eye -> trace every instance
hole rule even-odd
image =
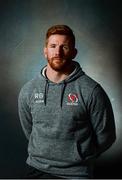
[[[57,47],[56,46],[55,44],[52,44],[48,47],[53,48]]]
[[[64,44],[63,49],[68,50],[69,50],[69,46],[65,45]]]

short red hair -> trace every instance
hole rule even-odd
[[[46,37],[46,46],[48,42],[48,40],[50,36],[55,34],[66,35],[70,37],[72,42],[72,44],[75,48],[75,38],[74,34],[72,30],[69,26],[65,25],[55,25],[51,27],[47,30]]]

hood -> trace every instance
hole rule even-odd
[[[82,70],[82,68],[81,68],[79,63],[75,61],[73,61],[75,68],[73,72],[64,80],[58,83],[57,84],[60,85],[61,85],[61,97],[60,104],[62,108],[63,97],[65,90],[66,87],[68,83],[69,83],[77,79],[81,76],[85,74]],[[56,84],[48,79],[46,75],[46,67],[48,66],[45,66],[41,71],[41,73],[43,77],[44,79],[45,77],[45,88],[44,95],[44,99],[45,107],[47,102],[47,97],[48,91],[50,84]]]

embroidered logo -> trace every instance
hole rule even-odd
[[[36,93],[34,94],[35,102],[36,103],[44,103],[44,94],[42,93]]]
[[[68,96],[68,100],[67,105],[72,105],[77,106],[78,104],[78,100],[79,102],[78,97],[78,95],[73,93],[70,93]]]

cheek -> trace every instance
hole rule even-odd
[[[45,48],[44,51],[44,55],[46,58],[52,56],[53,55],[53,51],[49,48]]]
[[[48,50],[47,56],[50,58],[54,57],[55,55],[55,50]]]
[[[64,53],[65,57],[69,57],[68,58],[72,56],[70,52],[69,51]]]

